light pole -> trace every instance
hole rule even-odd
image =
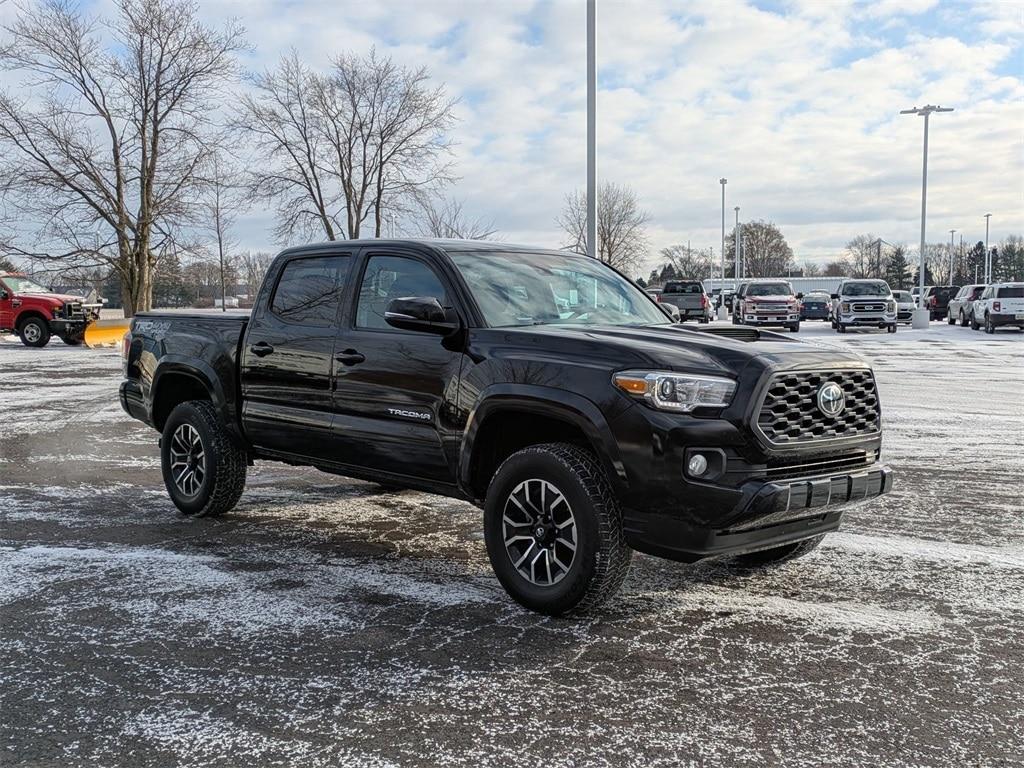
[[[954,258],[954,234],[957,230],[951,228],[950,233],[949,262],[950,266],[949,284],[953,285]]]
[[[719,181],[721,188],[721,198],[722,202],[721,209],[721,267],[722,291],[724,294],[725,282],[725,211],[726,189],[727,179],[723,176]],[[727,313],[723,301],[719,309],[718,317],[721,321],[727,318]]]
[[[735,216],[734,239],[734,273],[736,277],[737,284],[741,277],[741,242],[739,218],[740,206],[734,206]]]
[[[934,105],[926,105],[925,107],[902,110],[899,114],[916,114],[924,117],[923,148],[922,193],[919,274],[919,302],[923,301],[925,270],[926,205],[927,191],[928,132],[930,115],[934,112],[952,112],[953,108],[945,108]],[[925,328],[929,327],[930,311],[922,305],[915,310],[913,321],[913,328]]]
[[[989,247],[989,228],[991,213],[985,214],[986,224],[985,247],[985,282],[987,286],[991,281],[991,265]]]
[[[595,43],[596,31],[596,0],[588,0],[587,5],[587,254],[593,258],[598,258],[599,252],[597,240],[597,185],[596,162],[596,47]]]

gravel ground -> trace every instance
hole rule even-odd
[[[524,612],[508,600],[488,569],[478,509],[456,501],[265,463],[257,465],[237,511],[214,521],[178,517],[161,487],[155,433],[124,415],[115,400],[121,365],[116,351],[51,346],[31,351],[6,336],[0,346],[0,765],[113,766],[540,765],[1024,765],[1024,393],[1024,335],[1011,330],[990,336],[934,323],[929,332],[835,334],[809,323],[799,335],[814,343],[850,346],[873,360],[881,384],[886,434],[884,458],[898,471],[894,493],[849,515],[842,529],[808,557],[773,570],[748,573],[724,561],[685,566],[639,555],[619,596],[598,618],[557,621]]]

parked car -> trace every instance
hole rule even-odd
[[[800,331],[800,307],[799,300],[803,294],[794,294],[792,287],[788,282],[780,280],[757,280],[742,284],[736,299],[737,307],[734,313],[734,323],[743,325],[766,326],[783,326],[794,332]]]
[[[711,302],[704,290],[703,284],[699,281],[667,281],[664,286],[659,299],[661,303],[674,305],[678,308],[680,316],[680,322],[684,322],[688,319],[696,319],[701,323],[708,323],[711,317]]]
[[[952,325],[959,321],[960,326],[965,327],[969,324],[973,302],[980,297],[986,287],[985,284],[964,285],[949,302],[947,306],[947,318],[948,324]]]
[[[897,328],[897,304],[888,285],[884,280],[870,279],[852,279],[843,281],[840,285],[837,293],[831,295],[832,301],[831,315],[832,327],[840,333],[845,333],[849,327],[869,327],[884,328],[890,333],[895,333]]]
[[[668,313],[674,322],[681,322],[681,316],[678,307],[673,304],[666,302],[662,302],[661,295],[663,290],[659,289],[646,289],[647,294],[653,298],[659,305],[662,309]]]
[[[979,298],[972,304],[970,324],[972,329],[977,330],[983,325],[986,333],[993,333],[997,327],[1014,326],[1024,331],[1024,282],[1007,282],[987,286]]]
[[[82,344],[87,326],[99,318],[102,302],[86,303],[84,297],[55,293],[40,285],[25,275],[14,273],[0,273],[0,333],[17,333],[24,345],[32,347],[45,347],[53,336],[57,336],[65,343],[72,346]]]
[[[882,435],[880,400],[871,367],[851,353],[807,346],[776,334],[753,331],[743,339],[729,326],[675,326],[638,287],[598,260],[574,254],[468,241],[354,240],[293,248],[280,253],[268,270],[251,315],[138,313],[126,338],[121,407],[159,432],[162,470],[168,495],[182,513],[196,517],[226,513],[243,494],[248,463],[270,459],[467,500],[481,507],[486,549],[498,580],[513,598],[530,609],[555,615],[593,608],[615,592],[625,577],[633,550],[688,562],[714,556],[736,556],[749,567],[780,562],[806,553],[838,527],[847,508],[890,491],[893,473],[878,461]],[[568,309],[553,300],[557,294],[571,297]]]
[[[920,286],[913,286],[911,292],[915,307],[920,307]]]
[[[959,290],[959,286],[926,286],[925,289],[921,306],[929,310],[929,320],[936,320],[943,319],[946,317],[950,300],[956,295]]]
[[[800,302],[800,320],[828,320],[830,313],[829,307],[830,301],[830,295],[822,291],[811,291],[803,296]]]
[[[897,306],[897,322],[908,324],[912,322],[913,318],[913,313],[916,307],[913,295],[909,291],[903,290],[893,290],[892,294]]]
[[[729,307],[729,311],[731,318],[732,324],[739,324],[741,315],[742,300],[746,290],[747,282],[742,282],[737,286],[735,291],[730,298]]]

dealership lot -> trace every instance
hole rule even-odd
[[[803,340],[853,349],[873,361],[880,384],[886,433],[884,458],[898,471],[894,493],[849,514],[842,531],[806,558],[766,572],[744,572],[724,561],[685,566],[638,555],[621,594],[598,618],[556,621],[527,613],[508,601],[486,563],[479,512],[468,504],[277,465],[257,465],[237,511],[217,520],[183,520],[167,500],[160,480],[155,433],[125,416],[115,400],[121,362],[115,351],[62,347],[27,349],[8,336],[0,345],[0,764],[205,765],[376,765],[435,764],[672,765],[722,762],[740,765],[1001,765],[1024,761],[1024,421],[1024,335],[1011,329],[991,336],[934,322],[928,332],[834,334],[826,324],[808,322],[799,333]]]

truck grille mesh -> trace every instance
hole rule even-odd
[[[757,428],[768,441],[774,444],[792,444],[870,435],[880,431],[880,406],[873,374],[870,370],[850,370],[846,371],[795,372],[775,374],[770,383],[758,414]],[[818,409],[817,394],[821,386],[830,381],[837,383],[843,390],[845,397],[845,408],[836,418],[828,417]]]

